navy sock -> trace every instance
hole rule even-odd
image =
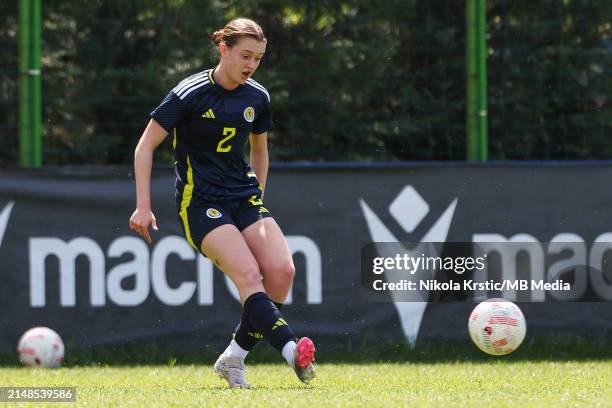
[[[239,346],[245,350],[249,351],[253,349],[256,344],[264,337],[245,317],[246,314],[242,313],[241,318],[234,332],[234,339]],[[273,302],[276,307],[280,310],[284,304],[276,302]]]
[[[243,312],[245,319],[249,321],[255,329],[265,337],[270,343],[274,347],[280,352],[286,343],[295,339],[294,334],[282,314],[267,295],[262,292],[257,292],[248,297],[244,303]]]

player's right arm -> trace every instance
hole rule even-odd
[[[153,160],[153,154],[155,150],[164,140],[168,132],[153,119],[151,119],[143,133],[135,150],[134,161],[137,203],[136,208],[130,219],[130,228],[138,233],[150,244],[152,240],[149,231],[150,224],[155,231],[157,228],[156,219],[152,211],[150,193],[150,183]]]
[[[159,146],[180,120],[185,112],[189,107],[189,101],[197,93],[193,92],[205,84],[204,73],[199,73],[184,80],[169,92],[161,103],[150,113],[151,119],[141,137],[135,151],[134,163],[135,169],[137,204],[136,209],[130,219],[130,227],[142,236],[150,244],[151,238],[148,228],[150,225],[157,231],[156,220],[151,208],[150,189],[150,182],[154,150]]]

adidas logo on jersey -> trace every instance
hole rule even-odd
[[[216,117],[211,107],[210,109],[203,113],[202,116],[203,117],[211,119],[214,119]]]

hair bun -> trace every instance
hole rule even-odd
[[[212,41],[217,45],[219,45],[222,40],[223,34],[223,30],[216,30],[211,36]]]

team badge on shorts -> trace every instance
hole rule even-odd
[[[206,214],[209,218],[214,219],[220,218],[222,216],[221,212],[216,209],[212,208],[208,208],[210,209],[207,209]]]
[[[250,107],[245,108],[244,112],[243,113],[244,117],[247,122],[253,122],[255,118],[255,113],[254,108],[249,106]]]

